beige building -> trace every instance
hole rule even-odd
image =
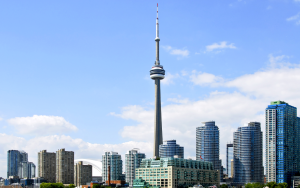
[[[173,158],[160,158],[159,160],[151,159],[143,159],[139,168],[136,169],[135,178],[145,180],[150,186],[154,186],[164,188],[175,188],[183,186],[187,186],[191,187],[197,184],[201,184],[202,186],[206,187],[214,185],[219,186],[219,171],[213,169],[213,165],[209,162],[199,161],[189,159]],[[134,183],[132,187],[135,187]]]
[[[74,183],[76,187],[79,187],[81,185],[86,185],[92,181],[92,165],[83,165],[83,163],[84,162],[80,161],[74,166]]]
[[[56,181],[56,153],[52,152],[47,152],[47,150],[43,150],[39,152],[38,153],[38,175],[36,176],[41,177],[42,177],[48,181],[48,182],[55,183]]]
[[[74,182],[74,152],[72,151],[65,151],[64,147],[63,149],[58,150],[56,153],[56,182],[58,183],[69,184],[73,184]]]

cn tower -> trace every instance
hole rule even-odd
[[[153,157],[158,159],[159,155],[159,145],[163,144],[162,124],[161,107],[161,97],[160,84],[160,80],[164,79],[165,71],[162,65],[160,65],[159,54],[159,40],[160,42],[159,33],[159,29],[158,8],[158,3],[157,5],[157,9],[156,30],[156,36],[155,40],[156,44],[156,60],[154,65],[150,71],[150,78],[154,80],[155,80],[155,107],[154,128],[154,146]]]

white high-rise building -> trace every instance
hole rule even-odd
[[[33,178],[35,177],[36,167],[34,163],[32,162],[22,162],[22,170],[21,174],[22,174],[21,178]]]
[[[135,178],[135,169],[140,167],[140,162],[141,164],[142,159],[146,158],[146,155],[143,153],[139,153],[139,149],[135,148],[134,149],[127,151],[127,153],[125,155],[125,166],[126,182],[128,182],[130,187],[131,185],[132,187],[133,181]]]

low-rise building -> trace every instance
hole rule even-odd
[[[136,168],[136,179],[140,179],[144,180],[151,186],[158,187],[177,188],[175,187],[187,186],[191,187],[196,184],[200,184],[206,187],[214,185],[219,186],[220,182],[219,175],[219,171],[213,169],[213,165],[211,162],[207,162],[189,159],[175,158],[160,158],[159,160],[151,159],[143,159],[140,165],[140,168]]]

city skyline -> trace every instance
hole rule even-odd
[[[117,6],[107,1],[105,10],[99,10],[102,4],[94,1],[88,4],[61,2],[59,8],[54,4],[34,2],[28,4],[8,2],[2,3],[0,14],[5,28],[1,33],[2,46],[1,59],[2,74],[0,78],[2,87],[0,112],[1,144],[0,164],[4,170],[0,171],[0,176],[5,177],[6,161],[6,151],[12,149],[23,150],[29,153],[29,160],[37,165],[37,152],[46,149],[53,152],[62,147],[75,152],[75,158],[101,159],[101,155],[95,154],[113,150],[121,153],[123,160],[126,151],[137,147],[148,156],[152,156],[153,146],[153,116],[154,112],[153,93],[153,82],[147,73],[153,61],[155,47],[153,43],[155,10],[156,1],[133,3],[120,2]],[[195,128],[201,125],[202,121],[215,120],[220,129],[220,158],[226,166],[226,143],[232,141],[233,132],[240,126],[251,121],[262,122],[262,130],[265,136],[264,110],[271,101],[282,100],[288,102],[296,107],[300,106],[298,99],[300,89],[294,87],[300,80],[299,57],[296,53],[300,43],[295,33],[299,33],[298,15],[300,4],[295,1],[258,3],[250,1],[236,1],[213,3],[207,2],[173,3],[157,1],[160,5],[161,37],[161,59],[164,65],[168,67],[166,78],[162,83],[162,120],[164,124],[164,139],[176,139],[185,149],[185,156],[195,158]],[[132,27],[125,18],[132,19],[137,26]],[[112,66],[117,76],[107,75]],[[138,38],[133,44],[128,41],[133,38]],[[131,61],[134,56],[139,60]],[[128,71],[130,63],[132,73]],[[115,139],[110,139],[113,133]],[[106,24],[107,30],[102,28]],[[77,145],[84,146],[84,150]]]

